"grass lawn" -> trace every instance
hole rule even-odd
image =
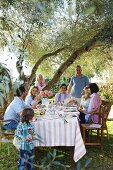
[[[107,122],[109,133],[109,138],[110,136],[109,143],[107,143],[107,139],[105,137],[104,148],[102,152],[98,147],[88,147],[86,148],[87,152],[85,156],[80,160],[82,166],[84,164],[88,158],[92,158],[92,160],[90,166],[86,169],[91,170],[113,170],[113,121],[108,121],[110,122]],[[12,144],[6,143],[1,145],[3,146],[1,147],[0,145],[0,170],[17,170],[17,166],[19,157],[18,152]],[[67,147],[58,149],[57,154],[59,155],[64,154],[64,156],[58,159],[61,163],[66,165],[70,165],[70,149]],[[53,149],[49,148],[41,148],[37,154],[37,160],[38,164],[39,164],[42,158],[45,157],[48,152],[49,151],[53,152]],[[51,170],[62,170],[65,168],[56,167],[55,168],[51,168]],[[70,166],[69,168],[68,166],[67,170],[71,170]],[[40,168],[36,168],[37,170]]]

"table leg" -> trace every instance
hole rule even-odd
[[[37,147],[34,147],[34,156],[36,159],[37,151]]]
[[[73,158],[74,156],[74,146],[70,147],[70,153],[71,165],[71,170],[76,170],[76,164]]]

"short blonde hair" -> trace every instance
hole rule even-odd
[[[90,88],[86,86],[85,88],[84,86],[83,92],[84,90],[83,98],[86,100],[90,97],[91,93],[90,89],[88,89]]]
[[[41,78],[44,83],[45,81],[45,80],[42,74],[40,74],[36,77],[36,81],[39,81]]]

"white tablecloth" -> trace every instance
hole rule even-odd
[[[77,117],[75,117],[68,119],[68,123],[64,123],[63,119],[59,118],[55,118],[53,119],[49,117],[46,119],[47,118],[40,120],[42,119],[40,119],[35,122],[34,121],[36,131],[44,140],[44,144],[38,141],[36,141],[35,146],[50,146],[48,147],[55,146],[75,146],[74,151],[74,161],[76,162],[85,155],[86,151],[82,138],[81,134]]]

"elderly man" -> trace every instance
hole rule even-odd
[[[76,99],[76,100],[78,103],[79,104],[81,99],[81,95],[83,88],[89,84],[89,80],[87,76],[83,75],[82,72],[81,66],[78,65],[75,70],[75,76],[72,76],[68,87],[68,93],[70,93],[71,97]]]
[[[20,121],[20,117],[23,110],[26,106],[24,101],[27,94],[24,87],[22,86],[20,86],[16,91],[16,95],[17,95],[14,99],[9,105],[6,110],[4,116],[4,120],[11,119],[15,119],[19,122]],[[19,123],[17,123],[14,121],[7,121],[9,122],[4,122],[4,129],[16,129],[18,124]]]

